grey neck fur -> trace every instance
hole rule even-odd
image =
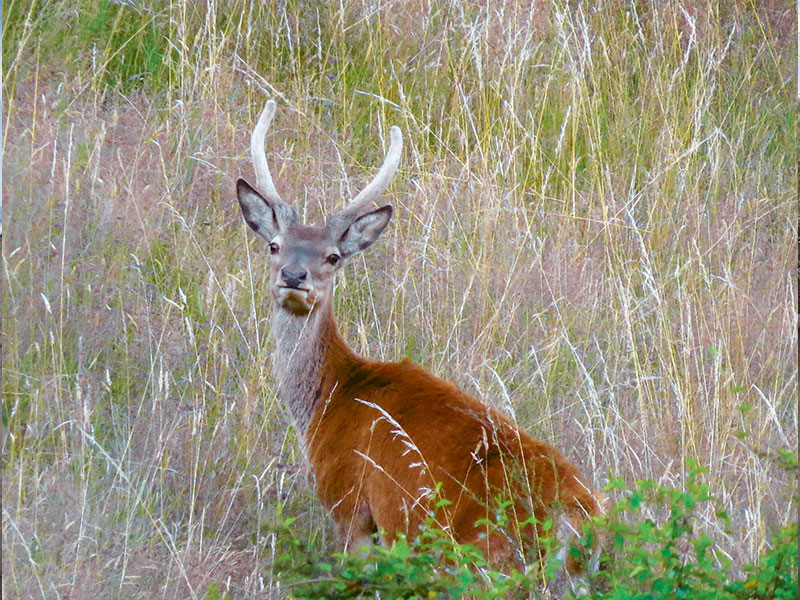
[[[297,436],[304,444],[313,414],[319,391],[328,342],[324,334],[325,320],[325,307],[317,307],[306,316],[298,316],[279,306],[274,306],[272,320],[272,332],[275,348],[273,355],[273,370],[281,401],[289,410]]]

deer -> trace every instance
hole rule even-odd
[[[272,180],[266,156],[265,139],[276,110],[275,100],[268,100],[254,129],[249,146],[258,188],[239,178],[236,185],[241,214],[250,229],[268,244],[269,291],[272,297],[273,376],[279,400],[287,410],[305,455],[318,498],[335,521],[338,541],[345,551],[356,551],[378,540],[385,545],[402,535],[412,539],[430,519],[459,543],[477,545],[490,564],[505,565],[526,561],[523,550],[544,534],[542,523],[555,515],[559,520],[553,531],[566,529],[575,539],[583,523],[602,513],[601,497],[559,450],[526,434],[502,413],[409,361],[379,363],[357,355],[339,333],[333,311],[334,277],[348,259],[370,247],[386,228],[394,212],[391,205],[372,207],[398,169],[404,137],[397,126],[389,128],[390,145],[377,175],[345,208],[328,217],[323,227],[300,223],[296,209],[281,199]],[[510,524],[503,530],[492,522],[498,497],[509,498]],[[569,573],[581,573],[583,566],[572,554],[565,557]]]

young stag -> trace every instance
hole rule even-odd
[[[402,132],[396,127],[390,128],[390,147],[376,178],[343,210],[331,216],[323,228],[301,224],[295,209],[279,197],[270,174],[264,148],[264,139],[275,112],[275,102],[269,100],[253,132],[250,148],[259,191],[240,178],[237,183],[238,200],[246,223],[269,244],[270,291],[275,301],[272,313],[272,333],[275,345],[273,364],[280,399],[288,409],[297,435],[304,443],[319,498],[333,515],[343,547],[353,550],[371,541],[374,531],[389,541],[401,533],[413,538],[423,522],[432,517],[459,542],[476,544],[494,564],[523,559],[522,550],[541,533],[535,524],[552,516],[573,530],[588,517],[600,513],[595,493],[578,471],[556,448],[528,436],[502,414],[408,361],[396,363],[373,362],[357,355],[338,333],[333,311],[333,278],[346,260],[374,243],[393,215],[390,204],[374,210],[371,203],[383,192],[398,167],[402,145]],[[488,523],[495,515],[498,497],[511,498],[509,526],[503,531]],[[579,564],[567,561],[570,571],[580,570]],[[435,502],[444,497],[450,504]]]

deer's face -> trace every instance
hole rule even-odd
[[[346,213],[339,213],[333,216],[324,227],[307,226],[298,223],[293,209],[283,212],[253,189],[242,179],[237,184],[238,196],[243,215],[249,226],[267,242],[269,254],[270,290],[273,297],[281,308],[298,315],[308,314],[314,307],[328,304],[332,301],[333,279],[336,272],[348,257],[369,247],[378,237],[390,220],[393,208],[388,205],[358,216]]]
[[[297,314],[306,314],[316,305],[331,302],[334,274],[340,267],[343,260],[341,251],[326,229],[295,224],[291,224],[285,233],[279,233],[268,243],[270,271],[270,289],[273,296],[280,306]]]

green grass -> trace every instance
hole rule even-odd
[[[270,95],[280,103],[267,148],[279,191],[314,223],[353,196],[381,162],[389,125],[402,126],[406,145],[400,172],[386,195],[397,214],[378,245],[348,266],[338,281],[337,312],[342,332],[356,351],[389,361],[408,357],[513,415],[525,430],[560,447],[599,488],[615,476],[683,488],[691,459],[709,467],[702,479],[732,520],[729,533],[713,518],[697,524],[729,555],[734,576],[766,553],[776,531],[797,519],[793,479],[774,462],[777,449],[797,447],[797,153],[796,56],[791,3],[589,3],[345,2],[139,2],[135,8],[94,0],[14,0],[3,4],[3,547],[4,597],[201,597],[212,588],[234,598],[282,596],[273,523],[291,516],[307,547],[328,556],[337,550],[332,529],[303,473],[303,458],[272,388],[264,250],[241,222],[233,191],[237,176],[253,177],[246,148],[258,113]]]

